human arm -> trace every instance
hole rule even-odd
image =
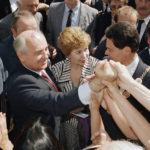
[[[150,125],[147,121],[141,114],[141,113],[136,110],[128,101],[125,97],[118,93],[116,88],[106,81],[104,81],[105,85],[108,87],[109,91],[109,92],[112,96],[113,100],[116,101],[116,102],[123,114],[126,118],[129,124],[136,135],[140,140],[147,148],[148,149],[150,149]],[[107,97],[109,97],[110,98],[108,94]],[[116,94],[117,93],[119,94]]]
[[[8,136],[8,132],[6,122],[6,115],[2,113],[0,113],[0,148],[2,148],[2,150],[13,150],[13,145],[9,139]]]
[[[95,138],[95,134],[101,130],[104,130],[104,126],[102,120],[99,110],[102,100],[103,96],[103,91],[100,92],[100,93],[96,95],[93,93],[91,93],[91,100],[92,98],[90,105],[89,104],[91,119],[90,117],[91,121],[90,119],[91,123],[91,139],[93,144],[98,144],[100,142],[100,138],[99,136]]]
[[[120,87],[126,90],[134,96],[136,100],[140,102],[144,107],[150,111],[150,90],[148,89],[143,85],[134,80],[129,73],[126,68],[126,67],[117,62],[117,63],[111,60],[110,63],[114,68],[117,72],[118,76],[118,78],[117,82]]]
[[[115,101],[113,100],[112,99],[109,95],[108,97],[107,91],[105,88],[104,95],[104,99],[107,105],[109,113],[111,114],[113,119],[124,135],[129,138],[136,140],[137,138],[136,136],[131,129],[129,124],[127,120],[122,112]],[[114,94],[118,95],[117,93]]]

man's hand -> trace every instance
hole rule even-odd
[[[39,3],[38,7],[38,11],[42,10],[46,10],[49,9],[49,5],[48,5],[44,3]]]
[[[1,113],[0,114],[0,148],[2,148],[4,150],[13,150],[13,146],[11,142],[8,137],[8,133],[6,121],[6,117],[5,114]]]
[[[91,6],[91,4],[92,0],[87,0],[83,3],[86,4],[89,6]]]
[[[57,50],[54,48],[56,47],[54,47],[49,44],[48,45],[49,51],[52,58],[53,60],[55,58],[57,54]]]
[[[117,83],[121,88],[126,89],[129,85],[130,82],[134,81],[132,77],[129,73],[125,66],[119,63],[120,62],[115,62],[112,60],[110,60],[110,64],[117,72]]]

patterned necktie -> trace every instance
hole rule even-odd
[[[44,77],[56,90],[57,93],[58,91],[58,90],[56,86],[53,81],[49,79],[47,75],[42,71],[41,73],[42,77]]]
[[[67,27],[71,26],[71,20],[72,16],[71,18],[72,12],[72,10],[69,10],[69,13],[67,21],[66,26]]]
[[[137,29],[139,34],[140,34],[141,26],[144,21],[145,20],[139,20],[138,23]]]

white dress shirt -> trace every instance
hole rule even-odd
[[[11,9],[12,12],[16,11],[16,10],[18,7],[16,3],[16,0],[9,0],[11,8]]]

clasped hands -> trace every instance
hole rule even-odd
[[[120,64],[119,62],[115,62],[111,60],[110,61],[104,60],[98,63],[95,68],[94,71],[95,76],[94,79],[89,81],[89,85],[92,91],[93,91],[91,95],[92,100],[90,106],[91,108],[94,104],[95,105],[94,108],[95,107],[99,108],[103,100],[104,102],[104,108],[106,108],[105,101],[108,100],[115,100],[115,99],[120,97],[123,96],[120,92],[119,88],[126,89],[128,88],[128,83],[132,81],[133,79],[128,72],[125,66]],[[94,95],[96,96],[93,96]]]

